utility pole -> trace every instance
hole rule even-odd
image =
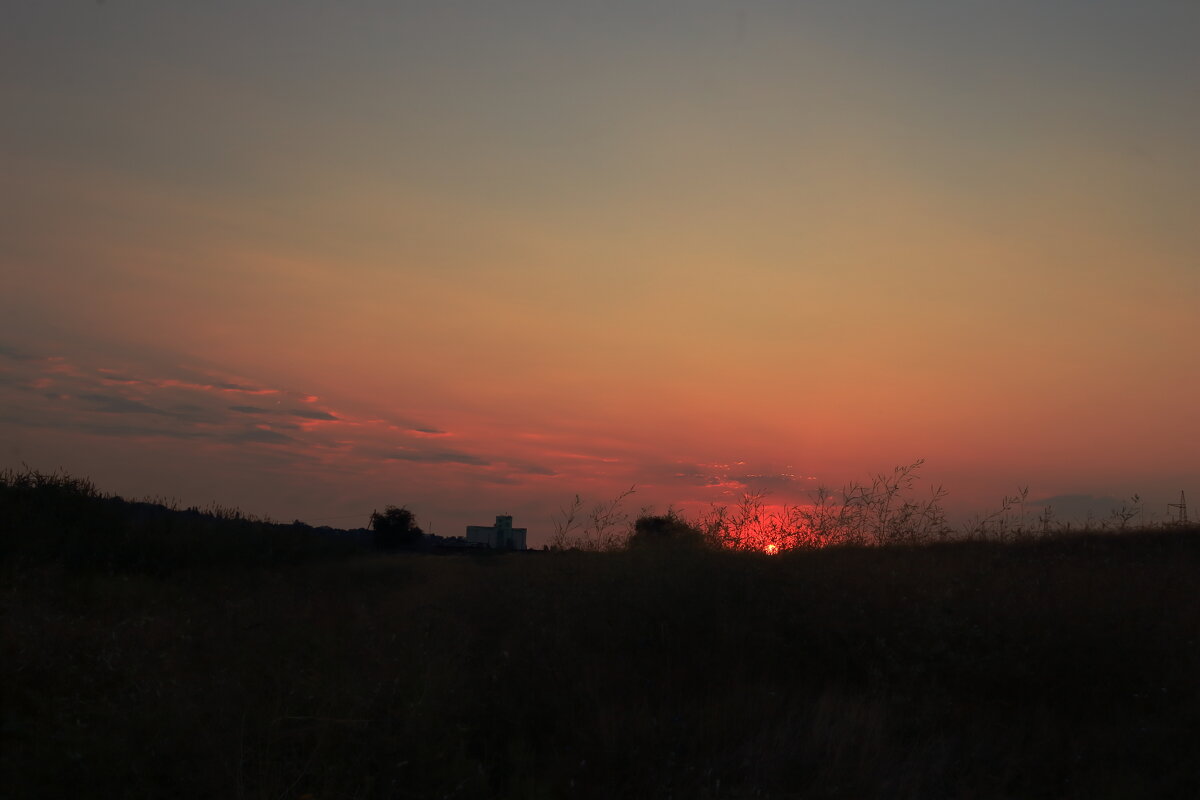
[[[1168,504],[1169,509],[1170,508],[1178,509],[1178,515],[1177,524],[1184,525],[1188,524],[1187,507],[1184,491],[1181,491],[1180,502],[1176,504]]]

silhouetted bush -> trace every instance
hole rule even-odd
[[[375,533],[374,542],[376,547],[384,550],[413,549],[419,546],[424,535],[422,529],[416,525],[415,517],[411,511],[404,507],[387,506],[382,514],[376,511],[371,514],[369,526]]]
[[[567,550],[579,550],[595,552],[621,550],[634,531],[629,514],[624,508],[624,501],[636,491],[632,486],[610,500],[596,504],[589,511],[585,511],[583,498],[577,494],[571,503],[561,509],[553,520],[554,532],[550,549],[558,551]]]
[[[637,549],[669,547],[673,548],[688,547],[697,548],[706,546],[708,542],[703,532],[673,513],[662,515],[648,515],[640,517],[636,520],[633,533],[628,540],[628,547]]]

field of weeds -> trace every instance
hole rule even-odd
[[[1200,538],[1191,532],[1079,539],[1038,546],[948,545],[909,550],[830,550],[773,558],[725,553],[569,554],[454,557],[403,555],[264,569],[216,569],[166,577],[7,565],[3,575],[3,775],[7,795],[312,797],[751,796],[1183,796],[1198,788],[1197,698]]]
[[[453,555],[337,553],[239,564],[229,558],[164,571],[121,562],[96,567],[49,558],[40,550],[9,547],[0,568],[0,680],[3,714],[0,778],[6,796],[329,798],[408,797],[849,797],[1191,797],[1200,792],[1200,594],[1200,529],[1074,535],[1021,543],[973,542],[792,551],[778,556],[672,547],[605,553],[572,552]]]

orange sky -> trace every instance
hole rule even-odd
[[[994,507],[1020,484],[1039,499],[1091,494],[1096,508],[1139,491],[1161,515],[1180,489],[1199,489],[1200,191],[1199,9],[1179,2],[946,5],[919,1],[901,11],[881,2],[446,3],[422,10],[299,3],[168,8],[119,4],[6,10],[0,29],[0,88],[10,122],[0,132],[0,267],[0,463],[86,473],[110,491],[228,504],[271,516],[361,525],[374,507],[404,503],[442,534],[508,511],[544,542],[552,513],[577,493],[598,501],[636,483],[632,506],[728,502],[744,489],[770,489],[782,502],[923,457],[961,515]]]

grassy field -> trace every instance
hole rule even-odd
[[[483,797],[1123,798],[1200,796],[1200,529],[1066,535],[1022,544],[950,543],[919,547],[845,548],[763,555],[693,549],[481,555],[371,554],[315,538],[293,546],[265,545],[289,526],[165,514],[133,533],[121,526],[126,507],[74,489],[53,502],[7,488],[1,500],[0,669],[3,716],[0,781],[5,797],[250,797],[254,798]],[[160,539],[156,558],[135,557],[145,537]],[[131,551],[105,559],[106,547]]]

